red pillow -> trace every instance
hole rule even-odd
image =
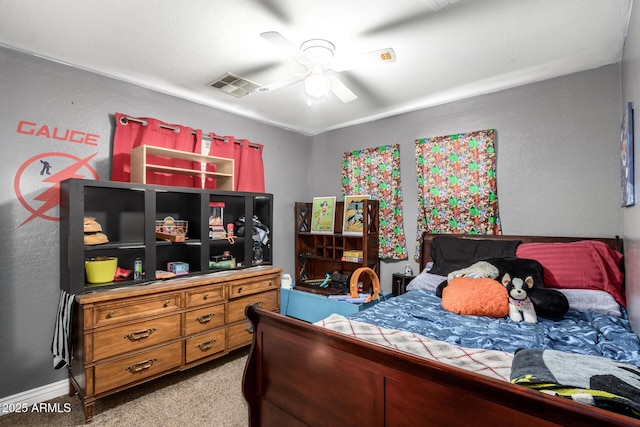
[[[495,280],[484,278],[475,278],[459,277],[453,279],[448,282],[447,286],[443,288],[441,305],[445,310],[459,314],[485,316],[497,318],[505,317],[509,314],[508,295],[506,288],[500,283]]]
[[[623,256],[620,252],[614,250],[602,242],[585,240],[571,243],[521,243],[516,250],[516,257],[538,260],[542,265],[544,271],[543,276],[544,286],[551,288],[580,289],[590,289],[603,290],[611,294],[620,305],[625,307],[626,303],[623,289],[624,274],[620,267]]]

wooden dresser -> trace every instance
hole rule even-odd
[[[233,350],[251,344],[252,331],[244,312],[246,306],[255,303],[270,311],[279,312],[280,277],[283,269],[265,266],[236,271],[229,271],[182,278],[140,286],[77,295],[74,310],[73,337],[73,357],[69,372],[71,396],[77,392],[82,400],[86,422],[92,421],[95,401],[100,398],[172,372],[186,369],[222,356]]]

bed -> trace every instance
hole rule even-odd
[[[622,414],[618,405],[595,407],[571,399],[538,391],[536,385],[511,383],[513,373],[526,373],[516,361],[556,360],[570,364],[566,371],[577,365],[581,376],[591,368],[598,372],[609,368],[589,364],[595,361],[627,367],[637,381],[638,337],[630,330],[625,305],[618,305],[620,313],[583,313],[572,307],[564,317],[579,326],[585,321],[600,328],[599,332],[584,333],[578,327],[568,334],[550,330],[559,319],[542,319],[535,325],[517,324],[517,328],[539,328],[540,342],[513,343],[510,336],[505,336],[503,347],[475,342],[476,332],[467,335],[471,342],[452,338],[454,325],[442,337],[430,337],[420,329],[422,321],[415,316],[401,329],[386,321],[395,317],[391,306],[398,306],[396,313],[411,312],[405,304],[438,304],[432,292],[416,289],[347,318],[334,315],[313,325],[263,310],[258,306],[248,306],[246,311],[254,330],[254,337],[243,380],[243,393],[248,403],[251,426],[287,425],[340,426],[492,425],[529,426],[640,425],[640,420],[627,412]],[[544,245],[593,242],[614,254],[622,251],[622,243],[619,238],[596,239],[560,237],[510,236],[436,236],[427,234],[422,237],[420,267],[422,275],[429,263],[440,264],[434,238],[449,237],[469,243],[491,241],[508,243],[516,241],[515,249],[527,247],[529,255],[539,250],[555,259],[560,258]],[[580,353],[570,352],[560,345],[575,338],[583,339],[588,343]],[[599,262],[590,262],[605,272],[603,282],[619,273]],[[424,316],[432,320],[446,317],[441,312]],[[624,293],[614,296],[624,303]],[[514,347],[527,349],[514,353]],[[483,324],[480,329],[494,329]],[[487,255],[476,251],[473,256]]]

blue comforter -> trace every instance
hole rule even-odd
[[[597,355],[640,366],[640,340],[631,330],[625,310],[622,317],[616,317],[590,312],[581,312],[570,310],[561,320],[554,320],[539,318],[537,324],[517,323],[507,318],[494,318],[454,314],[442,308],[440,299],[432,291],[414,290],[375,305],[369,309],[347,316],[353,320],[373,324],[386,328],[404,330],[433,338],[463,347],[493,349],[514,353],[519,348],[551,349],[590,355]]]

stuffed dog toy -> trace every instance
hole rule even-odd
[[[527,276],[524,280],[518,277],[511,278],[511,277],[507,272],[502,279],[502,283],[507,289],[509,296],[509,315],[510,319],[516,322],[520,322],[523,320],[527,323],[537,323],[537,317],[534,306],[528,295],[528,290],[533,288],[534,283],[532,276]]]

